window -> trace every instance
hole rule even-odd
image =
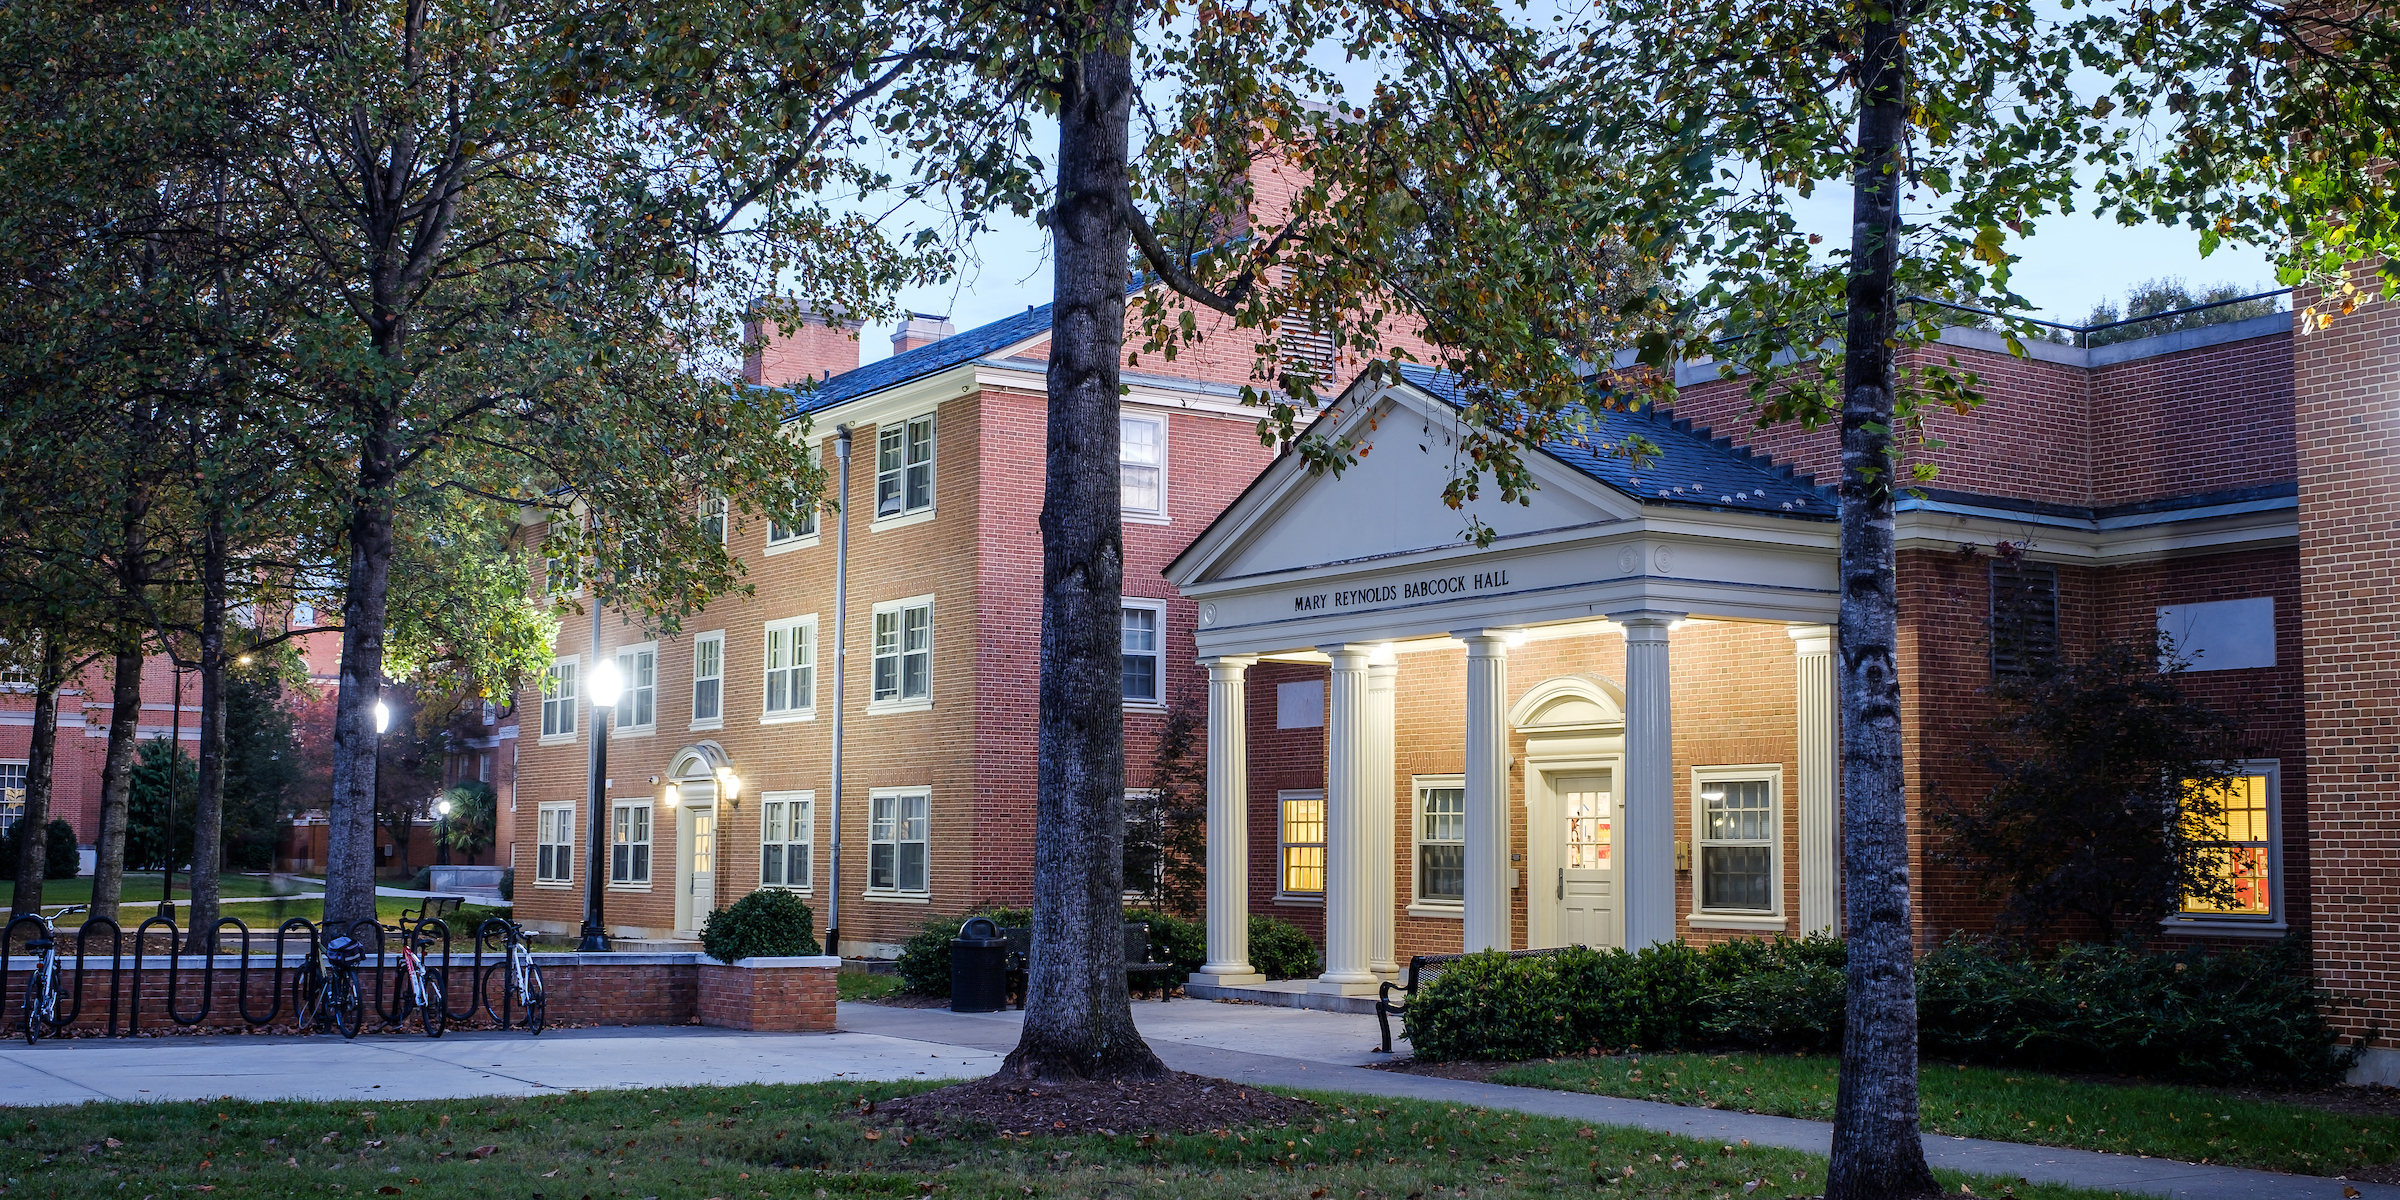
[[[650,880],[652,806],[646,802],[618,804],[614,806],[611,842],[611,884],[646,885]]]
[[[699,508],[699,525],[702,538],[721,546],[726,540],[729,506],[726,497],[702,498]]]
[[[923,792],[870,793],[870,828],[869,891],[927,892],[928,817],[929,795]]]
[[[1320,305],[1290,308],[1279,318],[1277,342],[1283,370],[1311,384],[1328,384],[1334,379],[1335,349],[1331,313]]]
[[[799,515],[796,524],[787,524],[781,519],[770,520],[768,543],[769,550],[788,544],[808,540],[817,536],[817,514],[813,507]]]
[[[875,518],[882,519],[931,509],[933,499],[934,416],[928,415],[879,429]]]
[[[2228,886],[2226,895],[2187,897],[2181,907],[2179,920],[2236,923],[2271,923],[2280,919],[2280,890],[2278,877],[2279,765],[2274,760],[2240,764],[2222,792],[2214,816],[2188,822],[2187,836],[2216,852],[2216,871]]]
[[[1443,782],[1439,785],[1418,784],[1417,793],[1416,867],[1415,872],[1416,896],[1419,901],[1440,904],[1464,904],[1464,836],[1465,790],[1462,783]]]
[[[6,762],[0,764],[0,833],[11,831],[23,817],[26,797],[28,762]]]
[[[699,635],[694,639],[693,658],[692,726],[696,729],[721,726],[723,707],[723,633],[719,631]]]
[[[2056,655],[2058,644],[2057,569],[2049,564],[1993,559],[1990,568],[1990,639],[1993,678],[2020,676]]]
[[[619,731],[645,731],[655,728],[657,681],[655,642],[619,649],[617,656],[617,665],[623,691],[618,700],[614,730]]]
[[[1130,902],[1153,903],[1163,893],[1168,855],[1168,815],[1156,790],[1130,790],[1125,793],[1126,824],[1122,851],[1123,898]]]
[[[570,594],[580,590],[576,577],[577,561],[573,558],[565,556],[546,556],[544,560],[544,588],[550,594]]]
[[[1701,911],[1766,915],[1777,910],[1775,827],[1776,779],[1764,772],[1732,768],[1694,771],[1697,796],[1693,815],[1697,832],[1698,906]]]
[[[891,704],[930,700],[930,645],[932,597],[919,597],[877,606],[874,618],[871,702]]]
[[[816,623],[812,616],[769,623],[765,628],[764,651],[764,721],[806,719],[814,715],[814,639]]]
[[[805,890],[811,886],[813,839],[813,793],[770,793],[762,797],[761,885]]]
[[[566,883],[572,879],[574,807],[570,804],[543,805],[537,813],[537,860],[536,881],[543,883]]]
[[[1325,889],[1326,841],[1325,801],[1321,791],[1279,793],[1279,818],[1280,832],[1278,891],[1286,895],[1321,897]]]
[[[490,784],[493,780],[493,755],[487,752],[477,754],[477,779],[482,782]]]
[[[1137,517],[1163,517],[1165,513],[1163,469],[1165,461],[1165,426],[1162,418],[1125,415],[1120,417],[1120,462],[1121,510],[1125,515]]]
[[[1161,641],[1163,611],[1157,607],[1128,605],[1122,609],[1121,687],[1123,700],[1156,704],[1162,700],[1161,679]]]
[[[577,659],[571,657],[557,660],[546,671],[543,684],[542,721],[541,735],[543,739],[572,739],[576,731],[577,703]]]

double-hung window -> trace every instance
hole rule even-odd
[[[536,880],[540,883],[566,883],[572,880],[574,808],[572,804],[542,805],[538,811]]]
[[[1279,837],[1278,892],[1288,896],[1321,897],[1325,889],[1326,853],[1326,802],[1322,791],[1279,792]]]
[[[933,505],[934,417],[930,414],[879,428],[878,437],[875,518],[882,519],[929,510]]]
[[[781,518],[770,519],[767,548],[770,552],[815,538],[818,534],[816,509],[812,506],[801,513],[790,523]]]
[[[577,689],[578,660],[572,656],[555,660],[545,673],[542,688],[542,713],[541,736],[544,740],[574,738],[576,731],[578,694]]]
[[[1704,768],[1695,771],[1694,822],[1697,834],[1698,908],[1701,913],[1766,916],[1778,911],[1776,809],[1779,771],[1752,768]]]
[[[623,691],[619,698],[615,715],[614,732],[652,731],[656,722],[657,668],[655,642],[620,649],[617,653],[617,666]]]
[[[725,543],[727,535],[729,504],[725,497],[705,497],[699,503],[699,525],[701,536],[709,542],[720,545]]]
[[[26,796],[28,762],[0,762],[0,835],[12,830],[23,819]]]
[[[761,885],[805,890],[811,886],[813,838],[813,792],[769,793],[762,797]]]
[[[1161,417],[1120,415],[1120,499],[1122,515],[1131,518],[1163,519],[1166,515],[1165,480],[1165,422]]]
[[[764,720],[772,721],[809,719],[813,714],[815,695],[814,653],[815,619],[814,615],[769,623],[764,630]]]
[[[611,838],[611,883],[623,885],[647,885],[650,881],[652,805],[646,801],[614,804]]]
[[[928,890],[928,820],[929,794],[923,791],[894,791],[870,793],[869,891],[922,893]]]
[[[1465,790],[1462,782],[1445,781],[1419,781],[1417,788],[1417,816],[1415,872],[1416,900],[1435,905],[1461,905],[1464,899],[1464,836]]]
[[[1161,663],[1162,659],[1163,609],[1157,606],[1128,604],[1122,608],[1121,692],[1124,701],[1148,704],[1160,703],[1163,699]]]
[[[724,635],[721,630],[696,636],[693,643],[692,728],[697,729],[721,727],[723,713],[724,659]]]
[[[2226,926],[2279,924],[2281,917],[2279,866],[2279,763],[2273,760],[2238,763],[2210,804],[2186,815],[2186,836],[2206,852],[2219,885],[2206,894],[2185,896],[2172,923],[2212,923]],[[2187,785],[2187,790],[2197,792],[2197,785]]]
[[[879,605],[874,610],[871,702],[894,705],[930,700],[931,619],[932,597],[926,596]]]

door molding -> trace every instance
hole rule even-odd
[[[716,816],[716,790],[713,782],[693,781],[681,784],[682,800],[675,809],[675,882],[674,932],[677,937],[697,937],[698,922],[706,915],[705,911],[696,911],[692,901],[692,881],[693,817],[695,810],[704,809]],[[716,824],[717,862],[722,867],[724,834],[721,816]]]
[[[1524,761],[1523,794],[1525,798],[1526,850],[1527,946],[1546,947],[1561,945],[1562,905],[1551,883],[1563,866],[1563,843],[1558,836],[1544,836],[1544,831],[1559,829],[1564,819],[1563,804],[1552,781],[1559,776],[1606,772],[1611,778],[1612,866],[1616,852],[1614,833],[1621,824],[1617,814],[1621,797],[1622,739],[1621,734],[1604,737],[1528,738]]]

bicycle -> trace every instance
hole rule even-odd
[[[295,1008],[301,1025],[319,1030],[334,1029],[346,1040],[357,1037],[363,1017],[363,1005],[355,968],[365,952],[365,947],[346,935],[336,935],[317,944],[298,970],[295,982]]]
[[[42,924],[42,934],[27,943],[27,949],[36,956],[26,980],[22,1017],[24,1038],[29,1045],[36,1043],[46,1030],[54,1031],[61,1027],[56,1014],[58,998],[57,989],[58,959],[56,921],[76,913],[88,911],[85,906],[70,906],[51,916],[34,915]]]
[[[400,936],[403,979],[407,986],[399,991],[397,1022],[405,1025],[411,1006],[417,1010],[422,1028],[429,1038],[440,1038],[447,1026],[443,969],[425,963],[423,951],[434,939],[424,929],[429,920],[421,920],[409,925],[383,928]]]
[[[486,1012],[498,1027],[507,1028],[510,1023],[503,1014],[511,1006],[523,1013],[524,1026],[537,1037],[546,1024],[546,995],[539,967],[535,965],[522,929],[511,921],[496,917],[491,919],[502,926],[507,958],[486,968],[479,993],[483,996]],[[500,981],[503,998],[496,1007],[493,1000],[492,975],[505,971]]]

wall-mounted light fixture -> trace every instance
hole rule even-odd
[[[681,798],[679,784],[669,780],[663,787],[660,794],[660,806],[667,809],[673,809],[679,804]]]
[[[741,780],[730,766],[719,766],[715,772],[720,795],[730,805],[738,807],[741,785]]]

